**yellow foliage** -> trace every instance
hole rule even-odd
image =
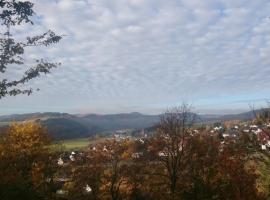
[[[25,123],[15,123],[10,126],[6,133],[1,136],[0,141],[0,174],[2,182],[6,181],[8,182],[13,181],[15,182],[20,180],[25,181],[31,181],[35,185],[40,185],[41,182],[44,181],[44,171],[46,167],[46,163],[48,159],[48,150],[49,138],[47,132],[40,124],[36,124],[32,122],[27,122]]]
[[[6,147],[8,150],[14,153],[22,153],[26,155],[32,154],[44,149],[46,145],[48,145],[50,140],[49,139],[47,132],[40,124],[38,124],[31,122],[27,122],[25,123],[20,123],[22,124],[16,123],[12,124],[8,130],[6,135],[5,135],[3,140],[4,144],[2,144],[2,149]]]
[[[122,157],[124,159],[128,159],[130,156],[131,155],[127,152],[123,152]]]

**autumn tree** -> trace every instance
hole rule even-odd
[[[221,153],[219,155],[218,161],[218,165],[219,172],[223,177],[219,179],[220,183],[218,188],[220,192],[220,197],[224,197],[221,199],[245,199],[249,200],[256,199],[261,199],[257,192],[256,185],[256,180],[257,176],[255,173],[255,168],[251,167],[247,167],[247,162],[251,159],[249,155],[249,150],[238,141],[232,139],[225,143]]]
[[[219,151],[220,140],[212,136],[210,137],[203,133],[201,133],[192,137],[191,137],[188,145],[189,151],[189,155],[187,158],[188,161],[182,177],[184,178],[181,185],[182,191],[180,195],[182,199],[192,199],[197,200],[202,199],[213,199],[216,194],[216,183],[215,183],[217,172],[217,163]]]
[[[247,164],[251,160],[249,147],[244,145],[240,138],[236,140],[232,138],[226,139],[225,141],[221,141],[218,136],[208,135],[206,132],[192,137],[189,144],[189,153],[188,164],[185,171],[184,176],[183,192],[181,194],[182,199],[233,199],[237,200],[244,199],[263,199],[258,193],[256,186],[256,182],[257,176],[254,167]]]
[[[76,162],[71,166],[72,168],[71,182],[66,185],[66,190],[67,188],[69,192],[68,199],[77,199],[79,200],[88,199],[98,200],[103,198],[103,193],[101,190],[104,171],[106,169],[106,165],[104,151],[103,147],[99,145],[93,149],[93,148],[86,149],[84,153],[78,157],[77,156]]]
[[[35,15],[33,8],[34,4],[29,1],[1,0],[0,3],[0,19],[1,23],[0,34],[0,72],[1,76],[0,81],[0,99],[8,95],[12,96],[20,94],[31,94],[33,90],[31,87],[27,89],[22,87],[26,83],[35,78],[40,76],[40,75],[49,73],[51,69],[57,67],[60,63],[54,63],[41,58],[37,59],[32,62],[26,60],[25,51],[28,48],[38,47],[42,46],[46,47],[51,45],[60,41],[61,37],[52,31],[50,30],[40,35],[26,37],[25,41],[17,41],[15,34],[15,28],[24,24],[29,24],[33,25],[35,23],[30,19]],[[18,79],[16,79],[7,75],[8,70],[10,70],[16,66],[20,67],[24,73],[19,77],[14,77]]]
[[[35,199],[45,197],[50,192],[49,181],[52,177],[50,166],[50,155],[48,146],[50,142],[50,139],[45,129],[40,125],[32,123],[25,123],[21,124],[12,124],[7,131],[0,139],[0,199]]]
[[[184,104],[180,107],[177,107],[169,110],[162,116],[160,122],[157,127],[157,134],[153,141],[152,148],[156,153],[157,160],[159,161],[164,168],[163,176],[165,176],[169,187],[170,195],[171,199],[175,200],[177,193],[177,184],[180,180],[181,174],[185,167],[187,159],[188,151],[187,145],[190,135],[192,132],[191,130],[196,118],[196,114],[191,113],[190,105]]]
[[[142,138],[134,140],[129,146],[129,150],[131,155],[130,163],[129,161],[127,173],[126,175],[128,192],[128,199],[133,200],[145,200],[143,199],[151,200],[152,198],[150,192],[151,194],[151,186],[150,182],[152,182],[149,172],[147,171],[152,170],[151,165],[147,156],[147,148],[149,143],[149,139]]]
[[[107,140],[106,142],[102,143],[106,157],[107,168],[106,169],[104,175],[105,185],[106,183],[111,199],[114,200],[118,200],[122,199],[121,188],[122,186],[126,184],[125,174],[127,173],[127,163],[125,163],[129,160],[130,156],[130,152],[128,151],[130,142],[129,140],[124,140],[118,141],[115,139],[111,139],[113,140]]]
[[[127,167],[129,164],[131,156],[130,145],[131,147],[131,142],[128,140],[122,140],[118,141],[115,139],[109,139],[105,141],[89,146],[88,150],[86,150],[78,161],[72,166],[73,170],[72,181],[68,186],[70,194],[70,199],[106,199],[118,200],[123,198],[128,192],[127,177]]]

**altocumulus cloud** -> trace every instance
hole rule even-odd
[[[244,99],[263,99],[269,97],[270,71],[270,2],[266,0],[247,1],[243,0],[173,0],[169,1],[161,0],[35,0],[36,15],[35,20],[35,26],[20,27],[15,30],[19,38],[23,37],[30,33],[34,35],[53,28],[57,33],[65,35],[64,39],[54,47],[43,49],[32,49],[27,52],[27,59],[43,57],[62,62],[62,66],[57,69],[50,75],[31,82],[33,86],[42,90],[29,97],[23,96],[1,100],[0,104],[3,113],[42,111],[93,112],[119,112],[128,111],[157,112],[165,107],[179,103],[183,100],[192,102],[199,109],[206,110],[213,105],[215,110],[233,107],[229,104]],[[23,70],[18,69],[9,72],[9,77],[17,77]],[[236,104],[242,108],[248,103]]]

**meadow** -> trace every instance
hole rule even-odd
[[[94,144],[106,140],[106,138],[92,138],[86,137],[88,138],[84,138],[74,139],[64,140],[57,142],[57,144],[61,144],[64,148],[66,150],[81,150],[85,148],[91,144]]]

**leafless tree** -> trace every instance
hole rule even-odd
[[[181,172],[185,165],[187,160],[188,141],[192,133],[192,128],[195,122],[196,118],[196,114],[192,113],[190,105],[184,103],[179,107],[175,107],[166,111],[162,116],[159,124],[157,128],[157,135],[154,146],[156,146],[157,156],[160,163],[164,166],[165,170],[165,176],[168,181],[171,199],[175,199],[176,194],[177,182],[180,180]]]

